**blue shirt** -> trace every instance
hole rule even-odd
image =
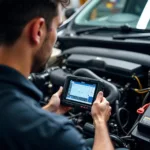
[[[11,68],[4,66],[0,65],[0,150],[85,150],[89,149],[85,145],[85,141],[83,140],[81,135],[76,130],[73,124],[66,118],[62,116],[54,114],[55,113],[50,113],[42,109],[38,102],[40,100],[43,98],[42,94],[34,85],[18,72]]]

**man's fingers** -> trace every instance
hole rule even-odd
[[[98,101],[102,102],[103,100],[103,92],[99,92],[97,95],[96,101],[97,101],[100,102]]]
[[[111,116],[111,112],[112,110],[111,106],[110,107],[109,105],[108,112]]]
[[[63,87],[61,86],[59,89],[53,96],[57,96],[60,97],[61,96],[63,91]]]
[[[71,107],[68,107],[60,105],[60,106],[56,113],[58,114],[62,114],[61,115],[66,113],[72,109]]]
[[[59,97],[61,96],[63,91],[63,87],[61,86],[58,91],[57,93]]]
[[[65,106],[61,106],[63,110],[64,109],[66,112],[71,110],[73,108]]]
[[[109,107],[109,111],[111,112],[112,111],[112,107],[110,105]]]

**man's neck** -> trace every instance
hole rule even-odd
[[[0,47],[0,65],[5,65],[12,68],[16,70],[26,77],[26,79],[29,75],[31,70],[31,61],[30,57],[31,58],[28,53],[27,53],[25,49],[24,50],[16,49],[18,48],[11,46],[13,47]]]

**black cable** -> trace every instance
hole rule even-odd
[[[135,122],[130,130],[127,134],[128,137],[135,128],[138,124],[138,122],[140,119],[142,115],[138,115],[138,116]]]
[[[120,119],[119,108],[119,102],[120,101],[116,100],[116,117],[118,124],[120,128],[124,134],[127,134],[123,127]]]
[[[70,117],[74,116],[74,114],[70,112],[69,113]]]
[[[134,142],[136,140],[131,138],[133,137],[131,136],[123,136],[125,137],[120,137],[122,140],[130,142]]]
[[[119,137],[115,135],[110,134],[110,137],[112,141],[115,141],[118,145],[119,143],[119,147],[125,147],[126,149],[126,145],[124,141],[122,141],[124,140]]]
[[[78,117],[82,115],[81,111],[80,113],[79,113],[75,115],[70,116],[68,119],[72,119],[76,117]]]
[[[118,112],[120,117],[121,112],[124,111],[127,113],[127,118],[125,124],[124,122],[124,126],[121,122],[123,128],[124,128],[128,125],[129,121],[129,111],[127,109],[123,108],[119,108],[119,111]]]
[[[150,89],[146,95],[143,100],[142,105],[143,107],[147,102],[147,100],[150,94]]]
[[[122,136],[124,137],[119,137],[122,139],[131,139],[131,136]]]
[[[133,126],[127,134],[128,137],[134,129],[135,129],[138,124],[139,118],[140,120],[139,115]]]

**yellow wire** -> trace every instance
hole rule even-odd
[[[134,91],[139,94],[144,94],[148,92],[149,91],[142,92]]]
[[[136,79],[139,85],[139,88],[142,89],[143,89],[142,85],[138,77],[134,75],[133,77]]]
[[[135,89],[133,90],[139,94],[144,94],[148,92],[150,90],[141,91],[141,92],[137,89]]]

